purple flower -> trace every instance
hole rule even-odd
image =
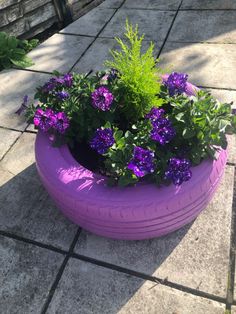
[[[115,142],[112,129],[108,128],[103,129],[101,128],[99,129],[97,129],[93,138],[90,142],[90,145],[92,149],[96,150],[99,154],[103,154],[107,152],[107,151]]]
[[[35,126],[37,127],[44,132],[46,132],[52,127],[53,127],[56,121],[55,113],[50,109],[45,110],[47,111],[42,111],[44,110],[40,108],[36,110],[33,121]]]
[[[112,94],[106,87],[102,86],[97,89],[91,94],[92,102],[93,107],[103,111],[106,111],[110,109],[112,103],[114,98]]]
[[[154,171],[155,166],[154,161],[154,153],[152,150],[146,149],[137,146],[135,147],[134,148],[133,157],[130,161],[127,166],[128,169],[133,171],[134,174],[138,177],[142,177],[149,173],[155,172]]]
[[[234,115],[236,115],[236,108],[232,108],[231,114],[232,113]]]
[[[27,109],[27,105],[28,99],[29,98],[28,95],[26,95],[23,97],[23,101],[21,105],[17,111],[15,113],[19,115],[21,115],[21,113]]]
[[[169,77],[164,82],[164,83],[167,87],[170,95],[172,96],[175,94],[180,94],[186,91],[187,82],[188,76],[187,74],[174,72],[169,75]]]
[[[176,133],[174,129],[171,124],[170,120],[164,117],[164,115],[165,111],[163,109],[159,109],[155,107],[153,107],[150,111],[144,118],[148,118],[151,122],[153,128],[152,129],[150,133],[150,135],[151,139],[158,142],[162,145],[164,145],[170,142],[175,135]]]
[[[60,92],[56,92],[55,94],[58,99],[62,101],[66,100],[70,96],[68,92],[64,91],[58,91]]]
[[[42,88],[42,92],[47,93],[48,93],[54,90],[55,86],[55,83],[50,80],[51,81],[49,81],[44,84]]]
[[[64,134],[66,130],[69,126],[69,120],[65,113],[63,112],[58,112],[56,115],[56,119],[54,125],[54,127],[59,133]]]
[[[62,77],[54,77],[50,78],[50,80],[43,85],[42,90],[45,93],[49,93],[53,91],[56,87],[60,86],[71,87],[73,83],[73,78],[72,74],[66,74]]]
[[[160,109],[156,107],[153,107],[148,114],[146,114],[145,118],[149,119],[151,122],[164,117],[164,113],[165,113],[164,109]]]
[[[188,181],[192,176],[192,171],[191,173],[190,167],[191,165],[189,160],[185,159],[171,158],[169,161],[169,163],[167,171],[165,173],[165,178],[170,180],[176,185],[181,185],[184,181]]]
[[[73,78],[72,74],[66,74],[63,76],[63,80],[64,86],[71,88],[70,87],[72,86],[73,82]]]
[[[51,79],[43,85],[42,90],[45,93],[49,93],[53,91],[58,85],[62,85],[64,81],[63,80],[62,78],[54,77],[53,78],[49,78]]]
[[[169,143],[176,134],[176,133],[174,129],[171,124],[170,120],[169,120],[166,118],[161,118],[152,123],[153,127],[150,134],[151,139],[158,142],[162,145]]]

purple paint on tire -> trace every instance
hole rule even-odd
[[[134,187],[121,188],[105,186],[106,178],[87,170],[74,159],[66,145],[59,148],[52,147],[48,135],[38,132],[35,147],[36,163],[39,175],[46,189],[61,211],[71,220],[85,229],[99,235],[116,239],[138,240],[162,236],[178,229],[195,219],[200,212],[205,208],[212,198],[222,177],[227,159],[227,151],[221,150],[217,160],[205,160],[198,166],[192,168],[192,179],[184,183],[179,187],[171,186],[159,188],[150,184],[138,184]],[[188,83],[189,95],[197,88]]]

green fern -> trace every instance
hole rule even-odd
[[[113,61],[106,61],[106,66],[116,69],[119,74],[119,82],[118,96],[121,109],[129,121],[135,120],[141,118],[154,106],[158,106],[162,104],[162,100],[156,97],[160,90],[160,76],[156,67],[158,60],[153,55],[154,45],[152,42],[145,53],[141,54],[142,43],[145,35],[139,37],[138,32],[138,27],[136,24],[135,28],[126,21],[126,30],[125,34],[126,42],[119,38],[115,38],[121,48],[121,51],[112,50],[111,53],[113,57]]]

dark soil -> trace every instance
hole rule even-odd
[[[104,163],[105,158],[92,149],[90,147],[86,142],[82,142],[82,143],[75,142],[73,146],[74,147],[69,147],[70,151],[72,155],[75,159],[80,164],[87,169],[97,173],[104,174]]]

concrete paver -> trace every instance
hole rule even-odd
[[[124,1],[125,0],[107,0],[103,2],[97,7],[100,8],[119,8]]]
[[[106,68],[103,63],[107,60],[111,60],[112,58],[111,53],[110,55],[110,50],[117,49],[119,48],[115,39],[107,38],[97,38],[93,44],[91,46],[86,53],[74,67],[73,67],[72,71],[75,72],[81,73],[85,72],[89,72],[91,69],[95,72]],[[143,51],[145,51],[149,46],[150,42],[148,41],[144,41],[143,44]],[[160,42],[159,42],[154,46],[156,47],[155,52],[156,56],[160,47]]]
[[[181,0],[168,0],[170,1],[162,0],[157,1],[153,0],[135,0],[137,1],[130,0],[126,0],[124,4],[124,8],[129,8],[148,9],[152,9],[157,10],[155,9],[162,10],[177,10],[180,4]]]
[[[58,70],[63,73],[68,72],[75,63],[74,71],[83,72],[101,69],[103,61],[107,59],[110,48],[116,48],[114,37],[123,35],[126,17],[132,25],[138,23],[140,34],[145,33],[145,40],[153,40],[158,50],[165,43],[161,56],[162,60],[160,65],[167,69],[189,73],[189,81],[201,86],[212,87],[211,92],[221,101],[231,102],[236,98],[236,79],[235,74],[236,62],[235,45],[236,35],[235,30],[236,4],[234,0],[184,0],[173,24],[172,23],[181,0],[156,1],[152,0],[106,0],[100,5],[49,39],[28,54],[36,63],[28,70],[5,70],[0,73],[1,84],[0,89],[0,169],[0,231],[12,234],[65,250],[69,249],[78,227],[69,222],[56,208],[41,184],[36,171],[34,155],[34,146],[35,134],[25,133],[18,138],[21,133],[4,129],[4,127],[23,131],[27,125],[24,118],[14,114],[20,105],[24,95],[28,94],[32,101],[36,86],[43,84],[50,76],[39,72]],[[102,238],[84,231],[80,235],[75,251],[80,254],[160,278],[194,289],[225,298],[227,289],[233,191],[233,183],[235,170],[232,165],[226,167],[226,174],[211,203],[193,223],[165,237],[143,241],[118,241]],[[70,258],[50,304],[48,313],[104,313],[196,314],[224,314],[225,305],[203,298],[198,297],[192,293],[186,293],[116,271]],[[0,287],[0,308],[4,313],[40,313],[64,257],[57,253],[5,237],[0,237],[0,257],[1,263],[0,278],[3,283]],[[229,141],[229,162],[236,163],[236,136],[230,136]],[[91,45],[98,33],[100,37]],[[232,313],[236,313],[236,307],[232,306]],[[149,42],[144,41],[144,49]],[[211,43],[198,43],[206,41]]]
[[[122,37],[124,33],[125,29],[125,22],[127,18],[132,25],[138,24],[140,34],[145,34],[145,40],[152,40],[156,42],[161,41],[165,38],[174,16],[174,12],[170,11],[162,11],[144,10],[140,9],[138,10],[132,9],[126,10],[128,9],[121,8],[114,16],[101,33],[99,37]]]
[[[233,0],[197,0],[199,1],[193,0],[183,0],[183,2],[181,8],[182,9],[224,9],[236,9],[236,2]]]
[[[41,313],[41,309],[48,295],[52,282],[55,278],[63,259],[63,255],[15,240],[0,236],[0,259],[1,263],[0,274],[1,281],[0,290],[0,303],[1,313],[7,314],[22,313],[27,314],[32,313],[37,314]]]
[[[227,167],[225,176],[211,203],[193,223],[171,234],[161,238],[143,241],[120,241],[107,239],[85,232],[82,233],[75,250],[77,253],[141,272],[161,278],[164,278],[192,288],[201,290],[216,295],[225,296],[226,290],[229,255],[230,226],[231,220],[231,210],[233,191],[233,185],[234,167]]]
[[[160,57],[161,61],[160,66],[171,68],[172,71],[183,72],[189,74],[189,79],[193,84],[208,87],[235,89],[236,84],[236,77],[234,74],[234,70],[236,67],[236,57],[234,45],[228,44],[214,44],[194,43],[196,44],[175,43],[167,42]]]
[[[53,203],[42,185],[38,177],[35,165],[34,154],[34,146],[35,134],[25,133],[20,138],[7,154],[0,164],[0,202],[1,206],[0,217],[0,229],[21,236],[58,247],[63,249],[68,250],[77,230],[77,226],[69,222],[60,212]]]
[[[102,8],[102,10],[98,7],[86,14],[73,23],[68,26],[61,31],[59,32],[62,33],[75,34],[82,35],[97,36],[100,31],[115,12],[115,9]]]
[[[2,159],[5,154],[10,148],[17,139],[21,134],[21,132],[18,132],[10,130],[0,128],[0,160]]]
[[[27,55],[34,61],[35,65],[31,66],[29,69],[39,71],[52,72],[56,70],[62,73],[67,73],[76,62],[92,41],[94,39],[90,37],[80,36],[73,36],[61,34],[55,34]]]
[[[138,313],[163,314],[170,313],[193,314],[224,314],[224,305],[213,301],[194,296],[151,282],[120,273],[81,261],[71,259],[69,262],[49,307],[49,313],[53,314],[76,313],[86,314],[91,313],[116,314],[114,313],[125,314]]]
[[[236,43],[236,30],[235,26],[236,12],[235,10],[231,11],[227,11],[221,10],[216,11],[212,10],[213,11],[180,11],[177,16],[174,23],[172,30],[168,38],[168,41],[183,42],[204,42],[227,43]],[[187,23],[188,27],[185,27]],[[220,27],[216,26],[220,25]]]
[[[0,126],[20,130],[24,130],[27,125],[26,121],[24,116],[19,116],[15,114],[16,110],[18,109],[22,102],[24,95],[29,95],[29,102],[32,102],[35,92],[36,87],[45,82],[50,76],[46,74],[32,72],[28,71],[17,70],[11,69],[13,70],[7,70],[0,72],[0,79],[1,83],[0,86]]]

